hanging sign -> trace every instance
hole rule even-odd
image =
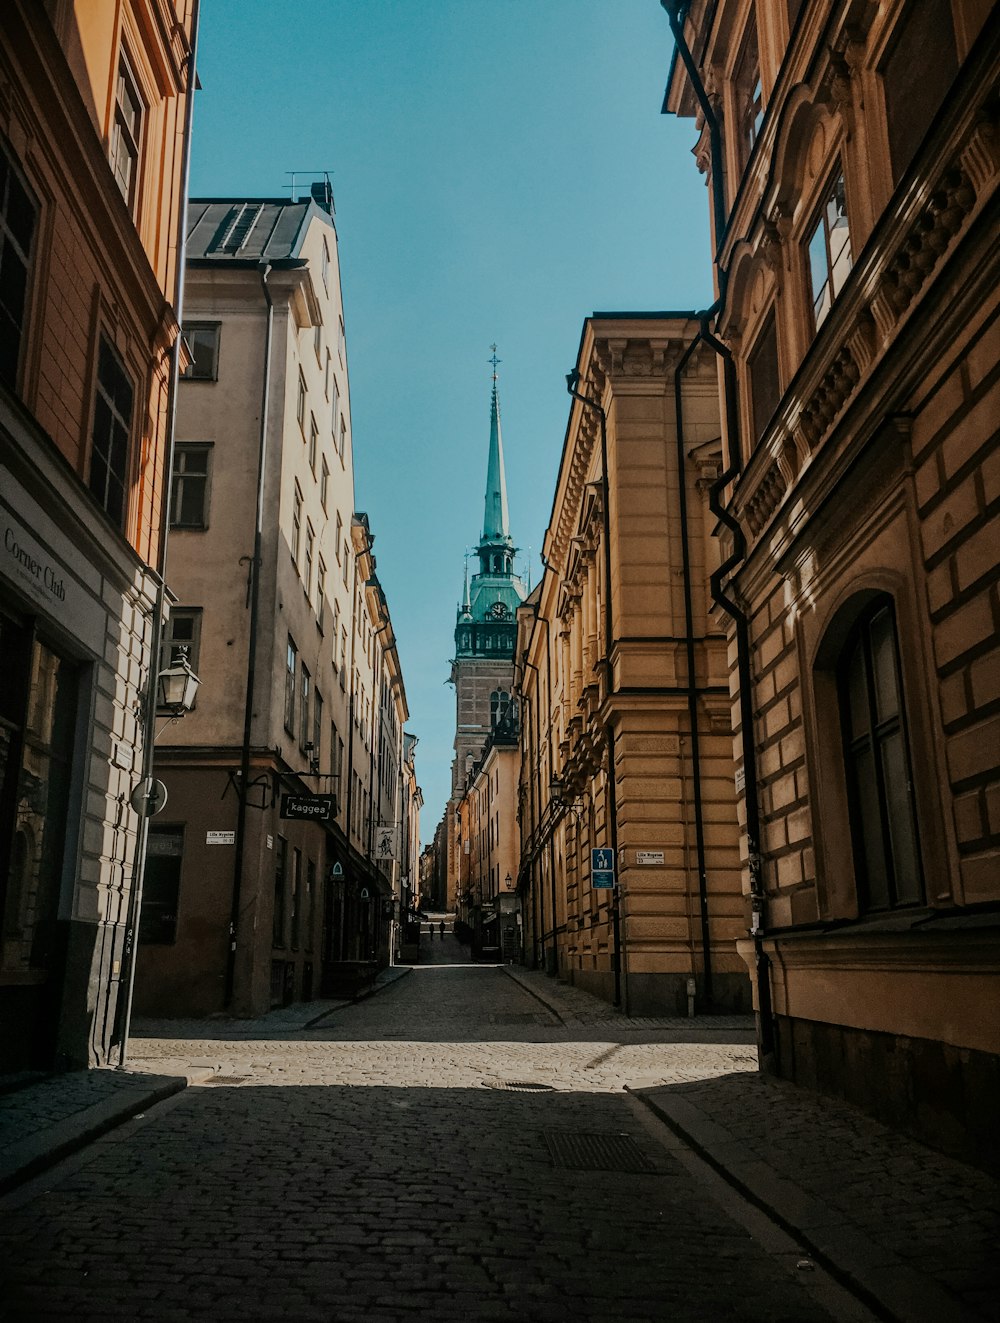
[[[280,819],[310,820],[324,822],[330,821],[334,814],[334,795],[300,795],[284,794],[281,799],[280,812]]]
[[[393,860],[397,857],[396,838],[396,829],[394,825],[380,826],[376,828],[375,851],[375,857],[379,860]]]

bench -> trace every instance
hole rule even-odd
[[[353,1001],[368,987],[373,983],[379,971],[378,962],[369,960],[328,962],[323,968],[321,983],[321,997],[350,997]]]

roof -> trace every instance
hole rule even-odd
[[[284,199],[250,198],[201,198],[188,201],[187,261],[253,262],[272,261],[298,257],[309,223],[315,216],[333,228],[331,214],[311,198],[294,202]]]

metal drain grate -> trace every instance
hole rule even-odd
[[[574,1170],[627,1172],[634,1173],[656,1171],[655,1167],[644,1155],[632,1137],[622,1134],[593,1134],[544,1131],[542,1134],[554,1166]]]
[[[245,1075],[233,1075],[229,1076],[223,1075],[216,1075],[203,1082],[209,1085],[231,1085],[243,1083],[251,1078],[251,1076]]]
[[[509,1091],[532,1092],[552,1091],[555,1087],[549,1084],[529,1081],[484,1081],[485,1086],[490,1088]]]

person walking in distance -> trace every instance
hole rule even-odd
[[[445,933],[445,923],[442,919],[439,926],[440,935],[443,940]]]

